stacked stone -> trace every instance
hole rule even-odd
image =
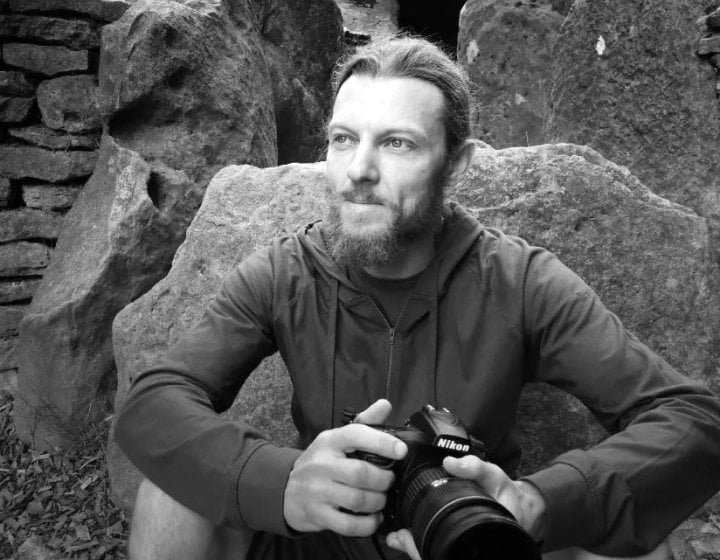
[[[699,40],[697,54],[703,58],[707,58],[714,67],[718,73],[718,80],[716,88],[719,100],[720,98],[720,0],[712,0],[708,5],[706,9],[706,15],[703,19],[705,24],[704,37]]]
[[[48,263],[65,214],[81,191],[85,180],[92,172],[96,161],[102,124],[97,105],[97,65],[102,25],[118,18],[128,7],[127,2],[112,0],[0,0],[0,386],[14,385],[17,372],[15,349],[19,323]]]

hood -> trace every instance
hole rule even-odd
[[[438,294],[442,296],[455,269],[482,233],[483,227],[463,207],[453,201],[445,205],[444,214],[444,222],[434,259],[438,260],[438,275],[437,280]],[[324,234],[322,221],[317,221],[306,226],[298,232],[298,239],[303,246],[314,258],[314,262],[319,270],[352,289],[356,289],[345,273],[333,260],[329,254]]]

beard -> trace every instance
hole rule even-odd
[[[327,237],[332,258],[340,267],[355,267],[366,268],[384,265],[392,261],[413,243],[429,236],[434,236],[440,231],[443,222],[444,188],[448,173],[449,165],[441,167],[430,180],[430,187],[412,211],[406,215],[398,205],[377,199],[369,192],[365,192],[361,189],[343,196],[338,196],[333,191],[329,193],[329,206],[327,218]],[[368,234],[348,231],[342,222],[340,207],[347,200],[360,200],[364,202],[383,204],[391,213],[390,223],[382,230]]]

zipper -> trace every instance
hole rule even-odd
[[[385,398],[389,400],[390,387],[390,383],[392,378],[392,370],[394,350],[394,346],[396,329],[393,327],[389,329],[389,341],[390,347],[389,351],[388,366],[386,376]]]
[[[392,379],[392,372],[394,351],[395,337],[397,331],[397,327],[407,307],[410,297],[409,295],[406,299],[397,318],[395,327],[391,326],[387,319],[377,304],[372,297],[366,296],[383,320],[388,329],[389,339],[389,350],[388,365],[386,375],[385,394],[385,398],[389,400],[390,392],[390,387]]]

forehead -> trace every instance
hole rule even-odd
[[[445,103],[442,91],[436,86],[426,81],[414,78],[377,78],[361,75],[353,75],[341,85],[336,97],[330,126],[366,127],[396,129],[417,128],[426,134],[442,137],[444,133],[443,123]]]

